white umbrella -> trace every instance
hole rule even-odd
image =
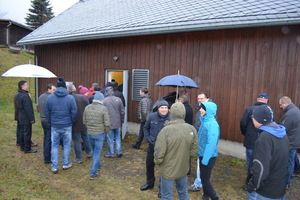
[[[2,76],[7,77],[27,77],[44,78],[52,78],[57,77],[57,76],[47,69],[43,67],[35,65],[29,64],[21,64],[23,65],[18,65],[10,69],[4,73],[3,72]]]

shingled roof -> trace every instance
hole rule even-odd
[[[81,0],[70,8],[65,11],[31,33],[19,41],[17,45],[34,45],[94,39],[117,37],[145,35],[180,32],[208,30],[236,28],[300,24],[300,0]]]

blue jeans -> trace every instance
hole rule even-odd
[[[294,173],[299,174],[300,174],[300,165],[298,155],[296,152],[295,157],[294,163],[295,161],[294,168]]]
[[[249,200],[284,200],[285,198],[285,196],[281,198],[272,199],[270,198],[265,197],[255,192],[250,193],[248,192],[247,191],[248,199]]]
[[[88,135],[92,149],[92,163],[90,172],[90,176],[95,176],[97,172],[97,170],[101,168],[101,165],[100,158],[103,146],[105,139],[105,134],[99,134],[97,135]]]
[[[178,194],[179,199],[182,200],[189,200],[189,197],[187,191],[187,176],[185,176],[182,178],[173,180],[167,179],[162,176],[161,177],[161,185],[160,183],[161,190],[162,200],[172,200],[173,188],[174,181],[176,183],[176,187]]]
[[[202,188],[202,185],[200,175],[199,159],[200,158],[197,158],[197,173],[196,171],[197,175],[196,178],[194,182],[194,185],[198,187]]]
[[[117,155],[122,154],[121,141],[120,132],[120,128],[116,128],[118,129],[111,129],[107,135],[108,150],[108,154],[106,155],[113,156],[114,156],[114,140],[116,144],[116,153],[119,154]]]
[[[48,162],[51,161],[51,124],[48,122],[41,122],[42,124],[43,129],[44,133],[44,147],[43,145],[44,150],[43,152],[44,158],[44,162]]]
[[[74,144],[74,149],[77,161],[78,160],[82,160],[82,152],[81,139],[82,139],[86,154],[90,155],[91,153],[91,146],[89,138],[87,134],[87,130],[83,130],[85,131],[74,132],[72,133],[72,137]]]
[[[67,165],[70,164],[70,159],[69,161],[71,144],[72,136],[72,128],[71,126],[69,127],[61,128],[57,128],[51,127],[51,135],[52,149],[52,153],[51,157],[52,165],[51,164],[52,169],[58,169],[59,153],[60,138],[62,137],[63,141],[63,150],[62,163],[63,165]]]
[[[253,150],[254,149],[246,148],[246,166],[248,171],[250,171],[249,166],[251,161]]]
[[[297,154],[297,150],[295,149],[290,149],[289,152],[288,167],[288,171],[286,179],[286,185],[289,187],[291,184],[291,180],[294,169],[295,163],[295,155]]]

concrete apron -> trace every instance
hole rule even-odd
[[[245,148],[242,143],[235,142],[227,140],[220,139],[219,141],[218,148],[219,153],[226,155],[228,155],[241,159],[246,159]],[[139,131],[140,125],[141,124],[137,123],[128,122],[128,134],[131,134],[138,135]],[[298,152],[298,156],[300,160],[300,155]]]

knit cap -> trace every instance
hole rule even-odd
[[[63,77],[59,77],[58,81],[57,82],[57,87],[62,87],[66,88],[66,82],[65,82]]]
[[[84,95],[86,93],[89,91],[87,88],[81,85],[78,86],[78,87],[80,94]]]
[[[97,91],[96,91],[94,96],[94,100],[101,101],[104,99],[104,96],[101,92]]]
[[[264,125],[268,124],[272,122],[273,122],[273,112],[271,108],[267,105],[260,105],[262,106],[257,106],[257,108],[253,111],[252,115],[255,120],[260,123]]]
[[[157,102],[157,108],[161,107],[162,106],[169,106],[168,102],[162,98],[158,100],[160,101]]]

